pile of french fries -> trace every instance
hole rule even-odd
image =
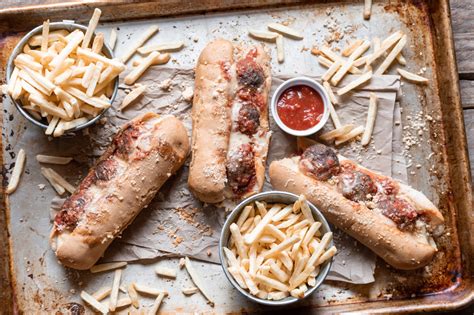
[[[339,100],[333,91],[331,86],[337,87],[345,75],[349,73],[359,75],[358,77],[344,87],[337,90],[336,95],[341,96],[370,81],[373,75],[383,75],[395,61],[402,66],[406,66],[406,61],[402,53],[402,51],[407,42],[407,35],[400,31],[396,31],[381,42],[379,38],[374,38],[371,43],[369,40],[357,39],[349,44],[343,49],[340,55],[331,50],[327,45],[312,53],[318,54],[318,60],[321,65],[329,69],[322,76],[323,85],[329,96],[330,100],[330,115],[335,129],[320,136],[323,141],[335,141],[336,146],[362,135],[361,143],[364,147],[370,143],[372,133],[376,118],[377,108],[377,96],[371,92],[370,98],[366,126],[355,126],[352,124],[347,124],[343,125],[334,107],[339,104]],[[402,69],[397,70],[401,77],[415,83],[428,83],[427,79],[415,74]],[[381,59],[378,66],[375,71],[371,70],[375,63],[378,59]],[[372,45],[373,51],[367,54],[365,54]]]
[[[115,78],[127,68],[120,60],[106,58],[102,52],[104,40],[103,34],[99,33],[93,38],[94,33],[101,13],[100,9],[96,9],[90,21],[86,32],[77,29],[72,32],[65,30],[49,31],[49,20],[43,23],[42,34],[33,36],[24,47],[23,51],[14,60],[15,67],[9,81],[8,92],[14,100],[19,101],[25,110],[38,121],[46,118],[48,125],[45,134],[57,137],[97,116],[105,109],[111,106],[111,98]]]
[[[240,287],[247,290],[253,295],[261,299],[276,300],[284,299],[290,295],[296,298],[303,298],[309,286],[315,286],[321,265],[332,257],[337,251],[334,246],[328,248],[332,238],[332,233],[328,232],[321,236],[320,230],[321,222],[316,222],[305,198],[302,194],[294,204],[268,204],[257,201],[253,204],[245,207],[236,222],[231,224],[230,228],[231,236],[227,247],[223,248],[228,264],[228,270]]]

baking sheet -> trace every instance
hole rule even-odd
[[[221,36],[238,40],[247,39],[244,31],[250,26],[262,25],[271,21],[290,21],[294,27],[305,30],[306,39],[304,43],[287,41],[287,61],[281,66],[274,64],[277,73],[308,73],[321,74],[324,70],[318,66],[313,56],[304,50],[312,45],[317,38],[331,37],[338,25],[342,25],[346,28],[354,29],[350,35],[343,35],[347,38],[353,36],[386,36],[391,30],[401,28],[410,32],[409,40],[412,44],[407,52],[410,67],[419,68],[427,66],[427,76],[431,77],[432,56],[428,53],[421,58],[413,58],[416,45],[431,49],[431,39],[422,35],[422,29],[409,30],[400,22],[398,14],[393,11],[386,11],[382,5],[375,5],[373,18],[368,23],[361,19],[361,6],[357,4],[343,5],[337,12],[331,10],[332,6],[318,5],[287,9],[274,9],[264,12],[248,11],[237,13],[158,20],[162,28],[159,39],[165,41],[177,38],[175,27],[184,30],[189,42],[196,37],[198,41],[190,48],[175,55],[177,65],[185,67],[192,66],[198,53],[209,39]],[[49,201],[42,197],[33,195],[23,200],[11,200],[11,228],[13,239],[15,270],[23,296],[37,296],[40,303],[29,302],[26,306],[41,305],[46,310],[51,310],[67,302],[77,300],[77,292],[81,287],[91,291],[101,285],[111,283],[110,274],[91,277],[86,273],[65,270],[58,268],[51,253],[46,246],[23,247],[18,244],[27,244],[33,239],[35,244],[48,244],[44,233],[48,228],[47,210]],[[331,302],[360,301],[381,297],[381,292],[389,292],[403,281],[389,275],[377,277],[376,283],[370,286],[348,286],[330,282],[324,285],[312,299],[304,302],[313,305],[326,305]],[[198,264],[198,268],[205,272],[206,283],[216,283],[217,305],[216,311],[240,310],[243,304],[246,309],[254,307],[242,302],[242,298],[229,293],[228,285],[217,265]],[[183,299],[179,292],[179,286],[184,281],[190,281],[185,278],[173,283],[166,283],[172,295],[165,303],[164,310],[181,310],[191,311],[208,309],[200,296]],[[32,125],[25,129],[26,122],[14,112],[8,112],[4,117],[7,126],[12,126],[15,132],[5,143],[6,157],[17,144],[20,134],[39,133]],[[129,266],[125,274],[125,283],[139,275],[144,283],[159,285],[165,284],[162,280],[157,280],[153,275],[152,268],[137,265]],[[417,98],[417,88],[408,88],[405,94],[402,106],[405,110],[402,116],[403,121],[407,121],[407,116],[419,111],[426,100]],[[440,179],[431,178],[426,169],[418,178],[410,176],[411,181],[437,202],[435,187]],[[126,45],[124,40],[128,35],[132,39],[151,21],[143,21],[134,23],[120,23],[119,45]],[[412,158],[426,157],[431,152],[428,145],[414,150]],[[62,139],[54,142],[54,148],[64,150],[67,155],[69,139]],[[418,277],[427,278],[434,277],[428,272],[413,273]],[[447,248],[442,246],[440,255],[448,255]],[[395,296],[404,296],[404,291],[395,291]],[[333,30],[322,29],[321,25],[328,26],[332,26]],[[47,140],[32,136],[34,142]],[[30,175],[36,166],[29,164]],[[175,260],[160,262],[175,265]],[[7,157],[7,169],[12,161]],[[430,182],[424,182],[422,178],[430,178]],[[427,90],[427,99],[433,98]],[[108,29],[116,25],[108,25],[103,28]],[[443,263],[438,257],[435,262]],[[28,173],[22,180],[28,180]],[[8,102],[4,102],[4,106],[8,108]],[[390,269],[391,274],[398,275]],[[27,161],[32,161],[31,155]]]

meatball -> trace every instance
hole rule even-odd
[[[375,184],[372,180],[368,175],[358,171],[350,171],[346,172],[342,172],[339,177],[340,179],[339,183],[342,193],[344,197],[353,201],[366,201],[368,196],[377,193],[377,188]]]
[[[322,144],[314,144],[306,149],[303,153],[301,157],[301,165],[304,170],[310,175],[314,177],[319,180],[327,180],[334,175],[337,175],[340,171],[340,166],[338,158],[334,150]]]
[[[391,196],[385,196],[376,202],[378,208],[381,210],[382,214],[392,220],[401,230],[408,229],[414,226],[414,224],[418,216],[418,214],[415,208],[405,200]]]
[[[248,58],[238,60],[237,67],[237,72],[238,82],[242,85],[250,87],[257,89],[263,84],[264,80],[264,73],[262,67],[252,60]]]
[[[226,167],[227,169],[227,176],[229,185],[234,193],[237,195],[240,195],[246,192],[251,185],[255,182],[256,171],[255,167],[254,154],[252,148],[249,144],[243,144],[238,150],[229,156]]]
[[[242,133],[251,136],[256,133],[260,124],[260,114],[257,108],[250,104],[244,103],[239,111],[237,123],[237,129]]]

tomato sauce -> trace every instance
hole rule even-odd
[[[296,85],[285,90],[281,95],[277,103],[277,112],[280,119],[286,126],[294,130],[306,130],[318,124],[321,119],[322,119],[324,111],[324,104],[321,96],[317,91],[310,87],[305,85]]]

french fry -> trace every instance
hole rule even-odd
[[[360,39],[358,39],[354,41],[349,45],[341,52],[342,56],[347,57],[348,57],[360,46],[361,46],[364,41]]]
[[[353,129],[348,133],[338,138],[336,138],[335,144],[337,146],[346,142],[360,135],[364,132],[364,127],[362,126],[358,126]]]
[[[97,265],[95,265],[89,269],[91,273],[96,273],[113,270],[120,268],[121,268],[127,265],[127,262],[114,262],[110,263],[106,263]]]
[[[400,40],[395,46],[383,62],[375,72],[375,75],[381,75],[385,73],[389,67],[400,53],[406,44],[407,40],[407,36],[403,35]]]
[[[361,85],[365,83],[371,79],[373,75],[372,71],[370,71],[361,75],[357,78],[348,84],[344,87],[338,90],[337,93],[340,96],[345,94]]]
[[[67,122],[65,122],[63,127],[65,131],[67,131],[75,128],[88,122],[89,120],[86,118],[85,117],[81,117]]]
[[[279,63],[283,63],[284,61],[284,49],[283,36],[279,35],[278,35],[276,39],[277,55],[277,59]]]
[[[94,293],[91,295],[98,301],[100,301],[104,299],[108,296],[109,296],[112,290],[112,288],[110,287],[102,287]]]
[[[251,205],[244,207],[241,214],[240,214],[238,219],[236,222],[237,225],[240,229],[244,223],[247,219],[250,213],[250,212],[253,208],[253,206],[249,206]]]
[[[292,211],[292,205],[289,205],[285,207],[273,216],[271,220],[273,222],[278,222],[286,218]]]
[[[6,191],[7,194],[12,194],[18,187],[21,176],[23,172],[26,160],[26,155],[24,150],[20,149],[17,154],[16,160],[15,161],[15,165],[12,172],[12,175],[9,181]]]
[[[249,261],[249,273],[251,277],[255,277],[257,269],[256,263],[257,253],[257,244],[255,243],[251,245],[248,253]]]
[[[141,47],[137,49],[138,52],[143,55],[150,53],[153,51],[163,52],[168,51],[176,51],[181,50],[184,46],[184,42],[182,41],[177,41],[173,42],[169,42],[160,44],[157,44],[146,46]]]
[[[288,291],[288,286],[284,284],[277,280],[261,275],[256,274],[255,279],[258,282],[263,284],[267,286],[275,289],[281,291]]]
[[[278,23],[270,23],[267,25],[270,30],[277,32],[287,37],[289,37],[295,39],[300,40],[304,38],[303,35],[294,29]]]
[[[20,70],[18,74],[19,78],[20,78],[25,81],[43,94],[46,95],[50,95],[46,89],[35,81],[34,79],[23,70]],[[15,88],[17,79],[14,83],[15,85],[12,87]],[[12,91],[12,93],[9,92],[12,96],[14,91]],[[11,80],[10,84],[12,82]]]
[[[41,49],[42,52],[46,52],[48,47],[49,28],[49,19],[43,22],[42,32]]]
[[[50,33],[47,38],[48,42],[48,43],[53,42],[60,41],[64,43],[67,43],[68,41],[64,36],[62,33],[58,33],[58,31],[53,31],[55,32],[50,32]],[[42,35],[36,35],[32,37],[31,38],[28,43],[29,46],[34,47],[40,46],[41,48],[43,37]]]
[[[151,309],[150,314],[157,314],[162,302],[163,298],[165,297],[164,293],[160,293],[156,298]]]
[[[245,245],[242,236],[238,227],[235,223],[231,223],[230,230],[235,243],[238,254],[241,258],[247,258],[247,250]]]
[[[284,282],[288,281],[290,276],[277,265],[279,264],[273,263],[270,266],[270,270],[273,275],[281,282],[284,283]]]
[[[248,287],[241,275],[239,270],[241,266],[237,265],[235,266],[228,267],[228,270],[231,275],[241,288],[245,289],[249,288]]]
[[[265,226],[270,223],[272,218],[278,211],[278,209],[274,208],[272,210],[271,208],[263,218],[249,234],[245,235],[245,244],[249,245],[253,243],[260,237],[263,232]]]
[[[108,308],[108,307],[98,301],[92,296],[85,291],[81,291],[81,292],[80,296],[82,300],[91,306],[96,310],[103,314],[108,314],[109,309]]]
[[[12,95],[14,90],[15,85],[18,78],[19,74],[20,71],[18,67],[14,67],[14,68],[10,77],[8,86],[7,91],[10,95]]]
[[[85,49],[79,47],[78,49],[77,47],[77,56],[85,58],[89,60],[97,62],[101,62],[105,65],[109,65],[115,68],[116,68],[117,71],[121,72],[125,70],[126,66],[122,63],[119,61],[115,59],[109,59],[106,57],[99,54],[93,52],[89,50]]]
[[[145,92],[148,87],[148,85],[139,85],[137,88],[133,89],[130,93],[125,96],[120,107],[119,106],[118,110],[121,111],[131,104],[141,95]]]
[[[98,33],[94,38],[92,46],[92,52],[96,53],[100,53],[102,50],[104,42],[104,34],[102,33]]]
[[[256,39],[261,40],[273,42],[275,42],[276,38],[280,35],[278,33],[266,31],[253,30],[249,30],[248,32],[250,36]]]
[[[256,200],[255,205],[258,207],[256,207],[261,217],[264,217],[267,213],[268,212],[266,208],[264,203],[257,201]],[[278,207],[277,212],[279,209]]]
[[[354,50],[347,61],[343,63],[341,67],[339,69],[334,75],[331,79],[331,81],[330,81],[332,85],[337,86],[338,84],[353,65],[355,60],[361,56],[370,46],[370,41],[366,40],[359,46]]]
[[[40,95],[36,94],[30,94],[29,98],[30,102],[31,102],[38,106],[43,110],[49,114],[63,119],[68,120],[69,118],[64,110],[56,106],[52,103],[41,97]]]
[[[14,62],[15,66],[22,67],[26,67],[31,70],[37,72],[41,72],[43,69],[43,65],[35,60],[34,58],[27,54],[19,54],[14,60]]]
[[[71,87],[67,87],[69,88],[65,88],[65,91],[79,99],[85,103],[86,103],[94,107],[101,109],[107,108],[110,106],[110,102],[109,102],[97,97],[90,97],[78,89]]]
[[[369,144],[375,123],[375,121],[377,113],[377,97],[375,93],[371,92],[370,95],[368,112],[366,124],[362,137],[361,142],[362,145],[365,146]]]
[[[324,234],[320,242],[315,250],[309,259],[306,264],[305,269],[308,269],[308,267],[315,267],[315,265],[317,261],[323,253],[325,249],[333,237],[332,232],[329,232]],[[301,283],[298,283],[295,287],[299,285]]]
[[[144,294],[153,296],[157,296],[162,293],[163,293],[166,295],[169,293],[165,290],[163,290],[159,289],[136,283],[132,283],[134,284],[134,289],[138,292]]]
[[[134,84],[138,79],[152,64],[157,56],[159,56],[159,52],[153,51],[146,57],[142,63],[135,68],[125,77],[124,82],[125,84],[130,85]]]
[[[139,48],[160,29],[157,27],[159,26],[153,25],[146,30],[138,41],[137,41],[131,46],[128,49],[121,58],[122,63],[126,63],[130,58],[137,50]]]
[[[71,162],[74,159],[71,157],[62,157],[58,156],[42,155],[38,154],[40,155],[36,155],[36,159],[39,163],[43,163],[61,165],[65,165]]]
[[[52,169],[48,168],[48,172],[53,180],[58,184],[64,188],[69,192],[72,194],[76,190],[75,187],[68,183],[65,179]]]
[[[276,224],[276,228],[280,229],[284,229],[289,227],[290,226],[294,224],[301,218],[301,214],[297,215],[296,215],[285,221],[277,225]]]
[[[22,70],[28,74],[32,79],[46,91],[46,95],[50,96],[53,90],[54,90],[55,86],[51,81],[42,75],[38,73],[33,71],[25,66],[21,65],[21,70]]]
[[[402,53],[399,53],[396,58],[397,62],[401,65],[405,66],[406,64],[406,60]]]
[[[323,75],[321,79],[323,80],[321,81],[329,81],[331,78],[338,70],[341,66],[342,62],[339,60],[335,62],[334,62]]]
[[[62,73],[54,78],[53,80],[54,84],[58,85],[62,85],[63,84],[70,78],[71,78],[72,74],[72,70],[68,69]]]
[[[52,68],[53,70],[61,65],[65,60],[72,52],[74,50],[78,47],[81,42],[84,38],[84,34],[80,31],[77,30],[70,34],[74,35],[69,41],[65,47],[65,48],[60,51],[53,59],[49,64]]]
[[[399,68],[398,67],[397,71],[400,75],[403,78],[411,82],[424,84],[428,83],[428,79],[427,79],[423,77],[407,71]]]
[[[316,262],[315,265],[320,265],[324,263],[326,261],[331,258],[336,254],[337,250],[335,246],[333,246],[330,248],[321,255]]]
[[[315,221],[311,211],[307,202],[307,200],[306,198],[302,193],[299,197],[300,203],[301,201],[301,211],[303,215],[310,223],[314,223]]]
[[[268,258],[272,257],[287,249],[297,242],[301,241],[299,240],[301,239],[297,236],[292,236],[279,244],[270,250],[265,253],[263,257],[267,259]]]
[[[109,45],[112,50],[114,50],[117,39],[117,32],[116,28],[113,28],[111,31],[111,33],[109,39]]]
[[[91,40],[99,21],[101,14],[101,10],[97,8],[96,7],[91,18],[88,24],[88,25],[84,39],[82,43],[82,48],[88,48],[89,45]]]
[[[66,122],[62,119],[60,119],[54,130],[53,135],[53,137],[59,137],[63,135],[64,133],[64,122]]]
[[[215,304],[213,300],[201,284],[197,274],[188,257],[185,257],[185,266],[191,278],[194,283],[199,289],[203,295],[208,301],[211,305],[212,306]]]
[[[365,0],[364,3],[364,9],[363,16],[365,20],[369,20],[371,15],[372,5],[372,0]]]
[[[352,124],[348,124],[327,132],[323,134],[319,137],[320,139],[327,142],[328,141],[334,140],[335,138],[340,137],[346,134],[351,131],[354,127],[354,125]]]
[[[177,274],[176,270],[169,268],[157,266],[156,268],[155,266],[155,272],[157,275],[166,277],[171,278],[176,278]]]
[[[275,292],[269,292],[268,295],[268,299],[271,300],[281,300],[289,296],[289,293],[287,292],[277,291]]]
[[[182,293],[185,295],[192,295],[200,291],[199,290],[197,287],[187,287],[182,289]]]
[[[91,77],[91,81],[89,82],[89,86],[87,87],[86,94],[87,96],[91,97],[95,94],[95,90],[101,74],[101,71],[103,67],[103,63],[101,62],[97,62],[96,66],[95,66]]]
[[[371,65],[374,61],[383,55],[396,43],[402,38],[403,34],[401,31],[398,31],[392,34],[383,41],[379,49],[374,51],[374,53],[367,60],[367,65]]]
[[[135,288],[135,285],[133,281],[132,284],[131,282],[127,288],[127,290],[129,297],[130,297],[132,306],[138,309],[139,307],[139,303],[138,294]]]
[[[272,224],[269,224],[265,226],[265,232],[273,236],[280,241],[284,241],[284,240],[286,236],[282,231],[278,229]]]
[[[169,53],[159,53],[161,54],[154,58],[151,65],[160,65],[165,64],[170,60],[171,56]],[[132,65],[135,67],[139,65],[143,62],[144,59],[140,59],[142,60],[133,60]]]
[[[322,46],[321,51],[326,58],[322,56],[319,56],[318,59],[319,62],[329,68],[332,64],[334,62],[339,61],[342,63],[345,61],[340,56],[335,53],[327,46]],[[348,71],[352,74],[361,74],[362,72],[357,68],[353,66],[351,67],[350,67]]]
[[[251,293],[255,295],[258,294],[259,290],[254,282],[248,273],[244,268],[245,267],[240,266],[239,271],[246,285]]]
[[[303,247],[307,247],[309,243],[313,238],[314,236],[321,226],[322,225],[321,222],[314,222],[310,227],[306,233],[303,239],[302,244]]]
[[[264,243],[271,244],[275,243],[277,239],[275,237],[268,235],[265,235],[261,236],[258,240],[259,243]]]
[[[244,223],[240,229],[241,234],[243,234],[247,232],[247,230],[249,230],[254,222],[254,217],[250,217],[252,218],[248,218]]]
[[[59,121],[59,117],[56,116],[55,115],[49,123],[47,128],[45,132],[46,135],[52,135],[55,128]]]
[[[278,255],[278,259],[280,260],[287,270],[291,272],[293,269],[294,264],[293,261],[287,252],[288,251],[283,251]]]
[[[42,167],[41,170],[42,175],[47,179],[53,188],[54,188],[58,195],[62,195],[65,193],[65,189],[55,181],[50,172],[51,169]]]
[[[20,79],[18,79],[15,84],[14,90],[12,96],[12,97],[14,100],[18,100],[22,95],[23,93],[22,80]]]

